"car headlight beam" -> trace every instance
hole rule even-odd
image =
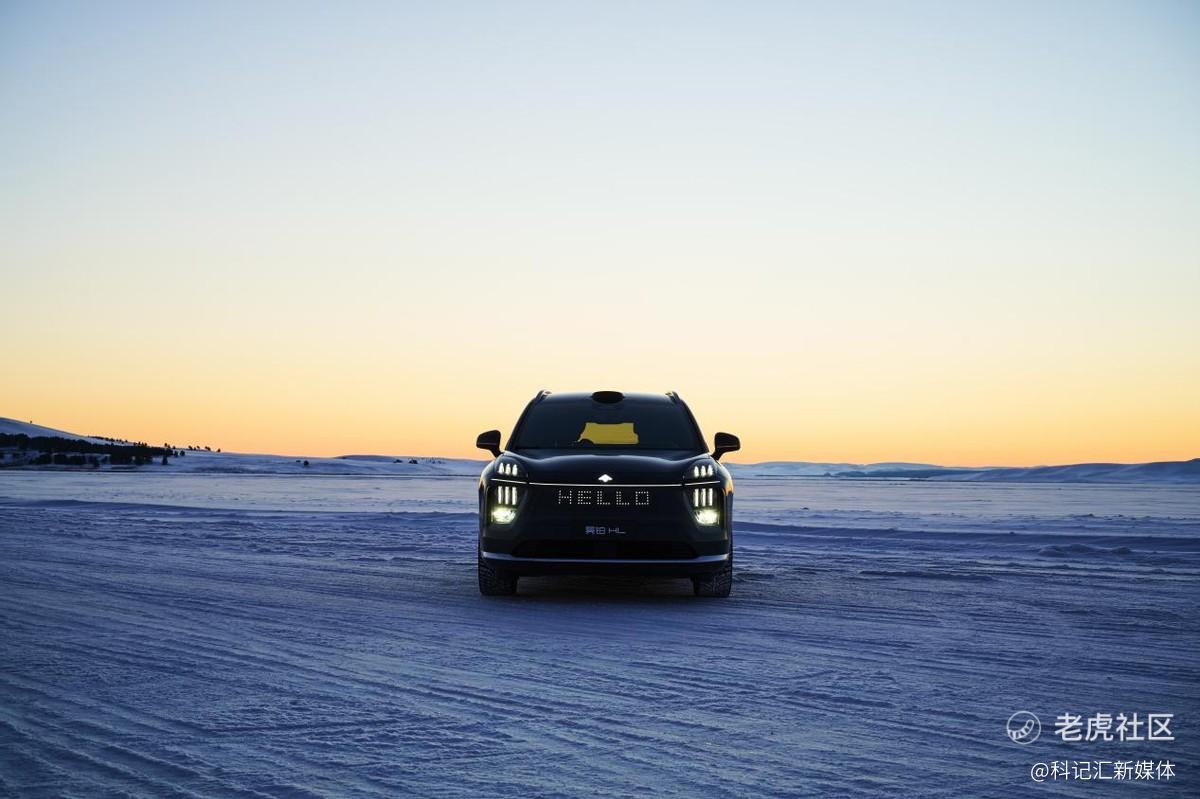
[[[720,511],[718,507],[722,500],[722,495],[711,487],[696,487],[691,489],[691,499],[695,518],[698,524],[709,526],[720,523]]]
[[[511,523],[515,518],[521,494],[520,487],[515,485],[499,484],[493,490],[493,505],[490,511],[490,519],[494,522],[502,524]]]

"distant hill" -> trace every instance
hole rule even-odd
[[[166,466],[157,461],[136,468],[147,473],[275,474],[342,475],[477,476],[486,462],[482,460],[411,456],[353,455],[337,457],[314,457],[225,452],[179,448],[184,454],[170,457]],[[26,435],[31,439],[47,437],[69,441],[83,441],[92,444],[110,444],[110,439],[91,437],[0,416],[0,435]],[[110,468],[106,463],[101,469]]]
[[[41,436],[48,437],[58,437],[76,440],[83,440],[95,443],[105,443],[105,439],[86,436],[68,432],[27,422],[23,422],[5,417],[0,417],[0,434],[19,435],[23,434],[32,438]]]
[[[1183,461],[1168,461],[1137,464],[1096,463],[1055,466],[1043,466],[1027,468],[998,468],[975,470],[957,470],[953,473],[933,478],[975,481],[1039,481],[1062,482],[1135,482],[1200,483],[1200,458]]]
[[[834,463],[791,461],[772,461],[749,464],[733,464],[739,475],[763,477],[771,476],[788,477],[874,476],[878,472],[888,472],[890,476],[909,476],[930,472],[939,472],[949,468],[935,465],[898,462],[871,464]]]
[[[1099,463],[1028,467],[952,467],[924,464],[902,463],[853,464],[837,463],[772,462],[731,466],[736,476],[753,477],[829,477],[843,479],[894,479],[991,482],[1007,481],[1013,482],[1178,483],[1200,483],[1200,458],[1184,461],[1173,461],[1136,464]]]
[[[135,468],[149,463],[156,459],[163,463],[174,451],[164,447],[152,447],[145,443],[76,435],[30,423],[22,423],[9,419],[3,419],[4,424],[0,430],[0,468],[45,468],[68,469]]]

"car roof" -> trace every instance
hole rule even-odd
[[[562,393],[548,393],[542,397],[542,402],[549,403],[587,402],[593,400],[593,394],[598,392],[564,392]],[[670,404],[678,400],[667,394],[636,392],[619,392],[623,394],[621,401],[632,400],[639,403],[655,403]]]

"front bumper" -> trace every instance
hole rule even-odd
[[[720,523],[705,526],[697,522],[692,500],[694,485],[582,486],[563,484],[527,483],[522,486],[514,520],[504,524],[489,520],[489,499],[495,495],[485,489],[480,496],[480,555],[498,568],[522,574],[559,573],[632,573],[674,575],[707,575],[724,568],[731,554],[732,493],[717,488]]]
[[[501,553],[481,551],[480,555],[491,562],[495,567],[527,575],[544,574],[600,574],[609,573],[630,574],[696,576],[711,574],[722,569],[730,558],[730,554],[703,555],[688,559],[576,558],[520,557]]]

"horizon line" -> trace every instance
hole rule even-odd
[[[1200,459],[1197,455],[1191,458],[1159,459],[1140,461],[1107,461],[1093,460],[1064,463],[1045,463],[1014,465],[998,465],[994,464],[974,465],[938,463],[899,459],[889,459],[873,461],[776,459],[757,461],[725,460],[726,464],[749,467],[776,464],[835,465],[855,467],[865,467],[887,465],[927,467],[978,471],[996,469],[1031,469],[1096,465],[1134,466],[1158,463],[1184,463]],[[413,458],[487,462],[492,459],[485,457],[479,458],[439,454],[423,454],[409,453],[399,454],[379,452],[347,452],[335,455],[319,455],[300,452],[259,452],[218,448],[205,450],[201,444],[199,449],[189,451],[206,451],[215,454],[254,456],[269,456],[298,459],[347,459],[356,457]],[[145,439],[120,438],[115,436],[76,433],[31,421],[22,421],[18,418],[0,416],[0,422],[10,422],[20,425],[38,427],[55,432],[68,439],[101,438],[131,442]],[[189,444],[173,448],[186,450],[197,445]],[[157,445],[147,442],[151,447]]]

